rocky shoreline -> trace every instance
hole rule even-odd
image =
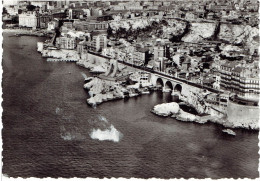
[[[88,90],[88,92],[90,96],[91,97],[87,99],[87,103],[92,106],[94,106],[110,100],[121,99],[125,97],[124,94],[124,90],[119,87],[112,82],[99,79],[100,78],[94,77],[96,78],[89,78],[87,83],[84,84],[84,89]]]
[[[258,124],[254,122],[247,124],[240,124],[233,122],[229,121],[225,115],[220,116],[220,115],[213,114],[207,109],[201,105],[195,105],[198,101],[193,102],[189,101],[189,97],[186,97],[180,94],[180,100],[183,101],[179,104],[175,102],[169,103],[165,103],[154,106],[151,112],[159,116],[167,117],[171,117],[184,122],[192,122],[196,123],[203,124],[210,122],[222,125],[226,128],[241,128],[251,130],[259,130]],[[138,96],[142,94],[143,89],[138,87],[133,86],[123,86],[119,84],[114,81],[106,80],[101,79],[97,77],[89,77],[85,79],[84,89],[88,90],[90,98],[87,99],[87,104],[91,106],[95,106],[108,101],[122,99],[130,97]],[[198,115],[195,115],[185,111],[180,108],[182,104],[193,108],[197,111]],[[95,66],[95,65],[90,62],[84,63],[77,62],[77,64],[86,68],[90,69]],[[147,92],[150,93],[150,91]]]
[[[85,78],[85,83],[83,87],[88,91],[90,98],[87,99],[87,104],[91,106],[95,106],[107,101],[135,97],[144,94],[149,94],[151,89],[153,88],[149,87],[149,91],[147,88],[140,88],[140,86],[135,84],[133,85],[122,85],[117,82],[114,80],[110,80],[102,79],[98,77],[87,77],[89,78]],[[88,69],[89,70],[93,70],[89,72],[95,72],[94,69],[98,70],[98,73],[103,73],[107,70],[106,69],[105,65],[101,64],[98,65],[92,62],[88,61],[77,61],[76,64],[83,67]]]
[[[159,116],[168,117],[170,117],[169,116],[178,120],[178,121],[189,122],[193,122],[201,124],[206,124],[204,123],[210,122],[222,125],[223,126],[226,128],[241,128],[251,130],[259,130],[259,128],[258,123],[252,123],[248,125],[239,125],[231,122],[225,117],[218,116],[214,115],[209,115],[201,116],[192,114],[184,111],[180,108],[178,103],[174,102],[170,103],[165,103],[154,106],[154,108],[150,111],[153,113]]]

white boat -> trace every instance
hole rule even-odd
[[[139,95],[136,93],[129,93],[129,97],[134,97]]]
[[[150,91],[148,89],[144,89],[140,92],[143,94],[150,94]]]
[[[224,132],[230,135],[236,136],[236,134],[233,130],[229,129],[225,129],[221,131]]]
[[[163,88],[162,92],[167,93],[168,93],[172,90],[171,89]]]

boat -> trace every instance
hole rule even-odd
[[[135,97],[139,95],[136,93],[129,93],[129,97]]]
[[[142,90],[141,93],[142,94],[150,94],[150,91],[146,88]]]
[[[236,136],[236,134],[233,130],[229,129],[225,129],[221,131],[230,135]]]
[[[167,93],[171,92],[171,89],[167,88],[163,88],[162,92]]]

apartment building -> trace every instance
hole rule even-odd
[[[259,68],[256,64],[248,66],[245,66],[245,64],[240,64],[236,62],[226,62],[220,66],[220,76],[221,78],[220,85],[222,89],[228,90],[232,92],[237,94],[238,96],[249,99],[258,99],[260,93],[259,80]]]

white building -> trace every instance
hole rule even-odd
[[[84,14],[88,17],[92,16],[91,15],[91,10],[89,9],[83,9]]]
[[[47,31],[48,29],[48,31],[55,30],[56,27],[58,27],[58,22],[56,21],[52,21],[48,23]]]
[[[34,29],[37,27],[37,17],[35,12],[31,12],[33,13],[25,13],[19,14],[19,26],[27,27],[31,28],[35,28]]]
[[[92,39],[90,43],[90,46],[96,49],[94,50],[97,51],[97,52],[103,49],[103,48],[107,48],[107,35],[105,34],[99,34],[97,35],[93,35]]]
[[[30,1],[31,5],[42,7],[43,7],[43,6],[48,4],[47,1]]]
[[[76,39],[72,37],[66,36],[68,37],[58,37],[56,41],[57,46],[62,49],[75,49],[76,47]]]
[[[18,6],[7,6],[6,9],[9,14],[13,16],[18,14]]]

